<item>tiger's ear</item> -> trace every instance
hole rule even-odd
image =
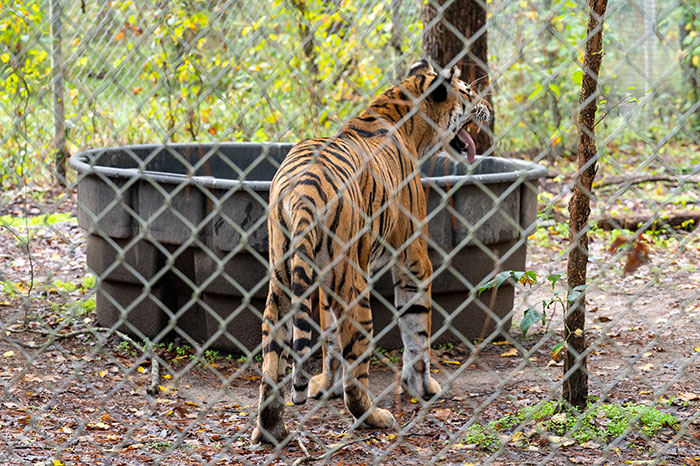
[[[434,73],[434,69],[426,59],[422,59],[410,66],[410,68],[407,77],[413,76],[419,74]]]
[[[452,85],[456,87],[457,82],[460,78],[461,74],[461,70],[458,65],[454,65],[451,70],[448,71],[444,70],[443,75],[444,79]]]
[[[460,68],[456,65],[449,71],[446,70],[441,73],[441,77],[436,78],[440,81],[438,86],[431,92],[430,97],[434,102],[441,102],[446,100],[448,92],[446,83],[449,83],[453,87],[457,87],[457,83],[459,79],[461,72]]]

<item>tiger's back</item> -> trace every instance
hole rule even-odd
[[[252,440],[280,441],[288,435],[281,414],[284,403],[277,382],[285,377],[286,359],[293,353],[292,400],[295,404],[305,403],[308,392],[312,397],[344,395],[347,407],[354,417],[370,427],[388,427],[394,423],[391,413],[373,405],[368,394],[368,362],[371,355],[372,317],[369,302],[368,280],[372,264],[386,253],[393,257],[392,275],[395,285],[395,303],[404,346],[404,364],[401,377],[403,385],[414,395],[430,398],[441,389],[429,372],[430,298],[430,278],[432,271],[425,240],[425,199],[417,166],[420,156],[460,139],[464,142],[464,125],[474,111],[465,101],[471,99],[455,68],[442,78],[424,60],[414,65],[408,78],[375,99],[368,109],[348,122],[334,138],[308,140],[296,145],[284,160],[272,182],[269,223],[271,280],[263,324],[263,380],[261,384],[258,423]],[[322,332],[338,336],[325,339],[323,373],[309,380],[306,364],[312,343],[311,296],[319,302]]]

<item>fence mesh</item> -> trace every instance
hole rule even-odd
[[[700,209],[700,7],[695,0],[609,0],[603,26],[603,58],[596,95],[597,176],[591,191],[587,287],[569,291],[565,275],[570,244],[568,204],[580,173],[576,158],[577,125],[589,6],[583,0],[325,1],[118,1],[12,0],[0,4],[0,288],[0,463],[9,465],[134,464],[599,464],[700,464],[700,271]],[[426,399],[401,390],[401,372],[419,365],[423,353],[404,347],[398,319],[426,295],[395,300],[391,268],[401,271],[418,291],[427,286],[399,261],[409,244],[385,245],[389,262],[356,272],[369,285],[354,301],[369,300],[374,328],[368,352],[369,391],[377,406],[390,411],[397,422],[388,429],[366,429],[349,414],[338,383],[319,399],[297,406],[276,394],[262,405],[284,410],[290,437],[272,445],[251,443],[263,375],[261,326],[270,280],[267,224],[270,182],[294,142],[333,134],[381,93],[402,80],[424,51],[424,36],[431,27],[439,39],[454,35],[462,51],[447,65],[470,63],[477,74],[461,76],[490,101],[495,125],[479,128],[491,141],[472,164],[435,149],[419,155],[428,215],[413,237],[425,240],[432,265],[430,374],[442,389]],[[578,411],[562,402],[563,356],[566,352],[564,316],[577,295],[586,297],[586,349],[576,366],[588,375],[589,402]],[[314,296],[309,376],[322,370],[321,348],[340,356],[334,329],[350,319],[340,311],[337,324],[321,326]],[[484,21],[476,28],[448,21],[455,9]],[[342,362],[346,375],[362,364],[362,357]],[[317,267],[315,287],[322,287],[328,270]],[[281,373],[280,386],[292,384],[290,371]],[[360,339],[371,337],[354,322]],[[287,244],[285,258],[299,252]],[[487,38],[488,53],[477,52]]]

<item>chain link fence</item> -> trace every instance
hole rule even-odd
[[[296,1],[112,1],[18,0],[0,3],[0,328],[0,463],[9,465],[148,464],[534,464],[700,464],[700,242],[696,225],[700,218],[700,5],[695,1],[609,0],[603,20],[603,58],[595,99],[596,178],[591,191],[587,287],[569,290],[565,279],[570,242],[568,205],[582,169],[577,164],[577,126],[589,6],[583,1],[456,0],[451,2]],[[495,124],[469,127],[481,154],[470,164],[440,147],[420,155],[421,193],[427,200],[427,217],[415,234],[426,242],[432,267],[429,375],[442,387],[433,397],[401,391],[401,375],[424,360],[401,339],[400,318],[425,296],[423,291],[395,301],[392,268],[411,278],[398,292],[427,286],[398,262],[409,244],[387,246],[388,263],[357,272],[369,286],[357,299],[371,303],[373,331],[365,353],[339,363],[347,374],[368,363],[371,399],[396,419],[389,429],[366,429],[350,415],[339,383],[300,407],[274,396],[284,410],[290,437],[270,445],[250,442],[258,414],[259,385],[264,382],[262,324],[270,279],[267,219],[271,180],[296,141],[334,134],[381,93],[401,82],[423,53],[429,29],[441,40],[460,40],[459,54],[443,63],[426,56],[439,71],[461,65],[463,78],[490,103]],[[587,375],[589,402],[578,410],[562,401],[563,359],[567,350],[566,313],[583,296],[586,303],[585,349],[574,367]],[[309,376],[337,363],[321,358],[322,349],[342,357],[334,331],[350,319],[340,311],[336,325],[322,324],[324,308],[313,295]],[[317,268],[313,287],[334,295],[323,283],[328,270]],[[292,384],[292,372],[281,370],[280,386]],[[462,14],[473,22],[448,21]],[[285,258],[298,252],[287,243]],[[291,312],[280,326],[293,324]]]

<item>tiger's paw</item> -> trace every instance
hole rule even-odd
[[[367,427],[385,429],[394,426],[396,421],[390,411],[381,408],[375,407],[367,418],[363,421],[363,425]]]
[[[400,393],[406,393],[410,396],[420,398],[426,400],[430,399],[441,391],[441,385],[431,376],[423,377],[419,374],[409,373],[405,376],[402,376],[401,382]]]
[[[324,373],[311,378],[309,382],[308,394],[309,398],[318,399],[325,397],[329,399],[337,398],[343,395],[342,385],[338,383],[338,390],[331,390],[331,383],[328,377]]]
[[[428,399],[439,393],[441,391],[441,387],[439,383],[432,377],[428,375],[428,380],[425,386],[425,391],[423,395],[423,399]]]
[[[251,443],[256,444],[260,443],[277,444],[281,443],[288,437],[289,433],[283,422],[274,426],[264,429],[259,425],[255,427],[251,436]]]

